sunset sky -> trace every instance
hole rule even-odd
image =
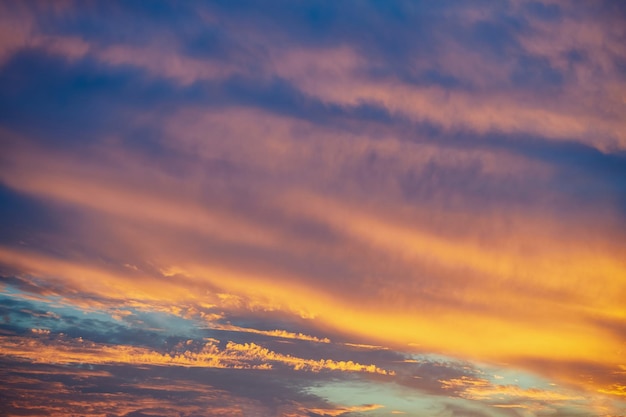
[[[48,1],[0,1],[0,415],[40,416],[445,417],[626,417],[626,1],[398,1],[394,0]]]

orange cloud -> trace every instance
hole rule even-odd
[[[308,409],[307,411],[311,412],[318,415],[325,416],[335,417],[343,415],[348,413],[355,412],[359,412],[375,410],[383,407],[382,405],[374,404],[370,404],[361,406],[342,407],[334,409],[322,409],[318,408]]]
[[[598,391],[602,393],[626,397],[626,385],[620,384],[614,384],[609,387],[599,389]]]
[[[236,326],[228,324],[218,324],[216,323],[211,325],[211,329],[230,331],[250,333],[287,339],[292,339],[308,341],[319,343],[330,343],[330,338],[321,338],[301,333],[290,332],[285,330],[261,330]]]
[[[538,250],[520,252],[515,246],[510,248],[500,245],[497,240],[492,245],[461,238],[451,239],[367,214],[365,210],[339,204],[333,201],[299,193],[286,204],[302,213],[311,215],[329,224],[358,241],[397,256],[404,256],[407,263],[415,265],[434,265],[432,270],[446,279],[435,285],[444,293],[460,279],[466,282],[472,279],[470,274],[476,274],[476,285],[463,287],[463,293],[453,293],[451,299],[459,297],[474,304],[492,307],[502,302],[502,312],[511,326],[511,319],[533,320],[533,314],[541,315],[547,321],[562,320],[562,315],[566,312],[570,325],[574,314],[579,318],[579,325],[593,331],[587,318],[596,314],[602,314],[608,317],[624,317],[626,313],[621,302],[625,297],[626,267],[623,261],[608,253],[590,253],[587,247],[565,246],[555,237],[547,236],[545,242],[535,241]],[[580,339],[581,355],[589,345],[583,337],[572,333],[565,340],[569,341]],[[534,339],[529,334],[521,345],[529,353]],[[605,349],[606,339],[598,335],[604,341],[597,343],[596,348]],[[521,233],[519,247],[524,246],[526,237]],[[456,278],[454,271],[463,271],[463,277]],[[551,346],[557,346],[556,341],[549,337]],[[531,326],[539,329],[540,324],[533,321]],[[574,288],[571,284],[573,279],[579,284]],[[440,315],[439,326],[446,319]],[[551,293],[560,298],[552,301]],[[533,310],[529,311],[527,305],[533,305]],[[494,293],[499,294],[499,298],[493,298]],[[473,315],[472,320],[481,320]],[[542,298],[536,297],[543,292]]]
[[[473,400],[496,400],[504,398],[513,398],[534,401],[541,401],[553,403],[567,401],[574,401],[583,400],[585,397],[575,394],[533,388],[525,389],[515,385],[501,385],[493,384],[486,379],[476,378],[463,377],[454,379],[440,381],[444,389],[461,389],[461,396]]]
[[[274,364],[285,365],[297,371],[319,372],[324,371],[361,372],[385,375],[394,375],[393,371],[384,370],[372,364],[366,365],[351,361],[336,361],[329,359],[307,359],[275,352],[254,343],[240,344],[228,341],[224,349],[220,349],[215,341],[210,340],[196,350],[192,349],[191,343],[181,344],[172,352],[162,353],[143,347],[120,345],[110,345],[85,341],[81,338],[75,339],[64,337],[49,339],[40,339],[12,336],[3,337],[3,344],[0,354],[5,356],[37,363],[70,364],[82,363],[95,364],[117,364],[196,367],[271,370]]]
[[[359,184],[359,163],[371,153],[387,159],[389,166],[402,172],[426,167],[432,162],[445,167],[478,164],[496,178],[524,176],[527,168],[538,182],[551,177],[553,171],[547,165],[492,151],[448,151],[437,146],[406,143],[396,138],[343,133],[260,112],[237,109],[223,112],[181,111],[165,123],[171,149],[192,153],[195,148],[203,161],[224,160],[251,168],[264,198],[245,204],[197,197],[207,184],[191,171],[176,177],[114,146],[107,150],[97,149],[84,160],[70,151],[53,153],[16,138],[9,141],[0,169],[0,180],[14,189],[48,202],[80,208],[90,219],[69,232],[99,256],[115,260],[107,263],[69,252],[54,257],[30,247],[0,247],[0,263],[61,289],[55,292],[86,308],[110,308],[110,299],[124,306],[141,306],[182,315],[203,310],[202,304],[233,310],[241,309],[281,311],[312,319],[316,326],[333,329],[357,340],[405,349],[413,342],[439,353],[491,361],[523,362],[524,357],[581,360],[602,363],[612,370],[620,364],[623,335],[604,323],[618,323],[625,317],[626,265],[620,256],[622,233],[610,209],[595,223],[603,226],[596,231],[576,226],[577,218],[507,205],[481,214],[471,206],[466,214],[450,209],[437,194],[420,208],[401,199],[395,176],[384,177],[384,202],[369,197]],[[294,184],[272,184],[299,166],[314,168],[316,160],[327,174],[309,178],[304,169]],[[317,239],[290,227],[300,222],[323,230],[329,237]],[[345,188],[334,190],[332,180],[343,173],[354,175],[344,182]],[[266,335],[304,339],[309,336],[280,332]],[[249,150],[239,151],[252,138],[258,139]],[[303,144],[297,141],[303,137],[320,138]],[[84,294],[95,295],[94,299],[82,300]],[[454,192],[441,188],[442,197]],[[217,136],[206,136],[212,126]]]
[[[334,370],[352,372],[364,372],[385,375],[394,375],[394,371],[388,371],[380,368],[372,364],[368,365],[359,364],[352,361],[337,361],[326,359],[316,360],[304,359],[276,353],[253,343],[237,344],[229,341],[226,350],[232,352],[236,352],[251,360],[260,359],[268,361],[274,361],[286,364],[292,367],[296,370],[307,370],[317,372],[324,370]]]
[[[183,39],[157,29],[142,47],[38,29],[37,13],[55,13],[72,2],[0,5],[0,66],[18,51],[53,56],[69,67],[85,61],[103,73],[130,67],[180,93],[199,81],[240,83],[239,77],[262,89],[285,84],[302,100],[331,110],[321,115],[256,109],[247,99],[245,107],[204,106],[200,99],[169,114],[129,106],[128,126],[99,132],[93,125],[83,146],[75,147],[39,131],[37,140],[1,130],[0,183],[48,210],[62,233],[19,231],[20,240],[0,246],[0,266],[22,283],[23,299],[55,300],[88,310],[107,311],[115,320],[128,320],[134,309],[172,314],[191,320],[222,321],[233,311],[268,311],[307,318],[316,335],[332,329],[333,339],[364,341],[343,346],[373,349],[424,350],[488,362],[503,362],[536,370],[599,395],[624,398],[623,376],[626,306],[622,183],[603,170],[575,171],[576,160],[551,164],[543,152],[547,142],[565,141],[550,149],[577,149],[595,161],[623,162],[614,150],[626,150],[626,86],[623,75],[625,25],[621,16],[589,17],[564,4],[559,22],[528,18],[524,6],[515,1],[508,7],[526,21],[524,31],[509,31],[518,52],[495,60],[453,36],[436,36],[437,54],[402,56],[406,66],[375,61],[349,39],[335,46],[305,45],[280,33],[260,34],[253,24],[245,27],[199,13],[209,24],[220,22],[242,49],[231,58],[192,56]],[[29,335],[43,339],[7,337],[0,354],[41,362],[183,366],[264,369],[280,366],[314,372],[331,370],[386,375],[392,373],[373,364],[289,356],[254,344],[210,342],[166,352],[130,346],[116,346],[66,339],[46,343],[50,331],[34,323]],[[474,401],[494,401],[502,396],[516,401],[499,408],[529,408],[524,402],[577,401],[579,396],[491,383],[485,380],[457,379],[441,383]],[[523,57],[538,60],[564,80],[548,92],[517,85],[512,76]],[[216,324],[216,329],[328,344],[330,339],[284,330],[264,330]],[[161,132],[145,145],[160,148],[152,154],[127,145],[127,130],[148,127]],[[469,88],[405,81],[433,70],[442,70]],[[457,23],[468,28],[485,20],[486,11],[464,10]],[[381,107],[393,120],[360,117],[358,111]],[[574,368],[580,363],[606,375],[589,378]],[[360,410],[347,408],[309,410],[325,416]],[[423,136],[422,122],[440,132],[431,138]],[[595,200],[590,210],[582,203],[589,193]],[[36,126],[37,112],[21,115]],[[43,320],[47,314],[21,311]],[[17,118],[10,128],[24,129]],[[568,174],[577,174],[571,190]]]

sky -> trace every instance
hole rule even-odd
[[[0,1],[0,416],[44,416],[443,417],[626,417],[626,1],[404,1],[400,0],[46,1]]]

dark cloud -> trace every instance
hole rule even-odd
[[[58,233],[60,228],[56,218],[52,214],[49,207],[31,196],[24,195],[0,184],[0,215],[3,220],[0,224],[0,240],[4,244],[13,244],[20,242],[31,244],[43,233]]]
[[[0,76],[0,102],[3,126],[47,140],[54,139],[58,146],[64,143],[72,147],[83,146],[110,135],[125,134],[131,145],[134,137],[140,136],[142,132],[132,132],[132,111],[140,108],[144,111],[157,111],[164,98],[170,101],[176,94],[167,83],[156,84],[145,81],[145,77],[137,69],[128,68],[108,70],[87,59],[70,64],[63,58],[41,54],[37,49],[17,54],[3,66]],[[36,124],[31,123],[33,119],[38,120]]]
[[[538,17],[538,18],[550,21],[558,20],[562,16],[562,12],[561,7],[557,4],[547,4],[540,2],[531,1],[526,3],[525,6],[526,10],[528,10],[533,17]]]
[[[280,415],[283,409],[297,411],[299,407],[327,407],[328,403],[318,397],[304,392],[305,382],[295,379],[275,378],[262,372],[207,370],[200,372],[194,369],[176,368],[120,366],[99,366],[93,367],[42,365],[14,362],[3,364],[3,382],[0,386],[3,402],[2,411],[11,415],[49,413],[56,415],[67,414],[98,415],[104,412],[108,415],[133,415],[220,416],[240,413],[267,416]]]

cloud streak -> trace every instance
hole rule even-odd
[[[349,361],[336,361],[328,359],[312,360],[277,353],[253,343],[240,344],[229,341],[222,349],[212,340],[194,348],[192,339],[176,346],[174,351],[162,353],[139,347],[119,345],[106,345],[89,342],[85,342],[82,338],[72,339],[61,337],[57,339],[15,338],[4,338],[2,355],[39,363],[72,364],[84,363],[93,364],[122,364],[139,365],[143,364],[171,366],[182,366],[239,369],[254,369],[263,370],[272,369],[274,363],[282,364],[297,370],[316,372],[325,371],[364,372],[386,375],[395,373],[379,368],[372,364],[366,365]],[[35,335],[50,335],[49,331],[38,329],[31,329]]]

